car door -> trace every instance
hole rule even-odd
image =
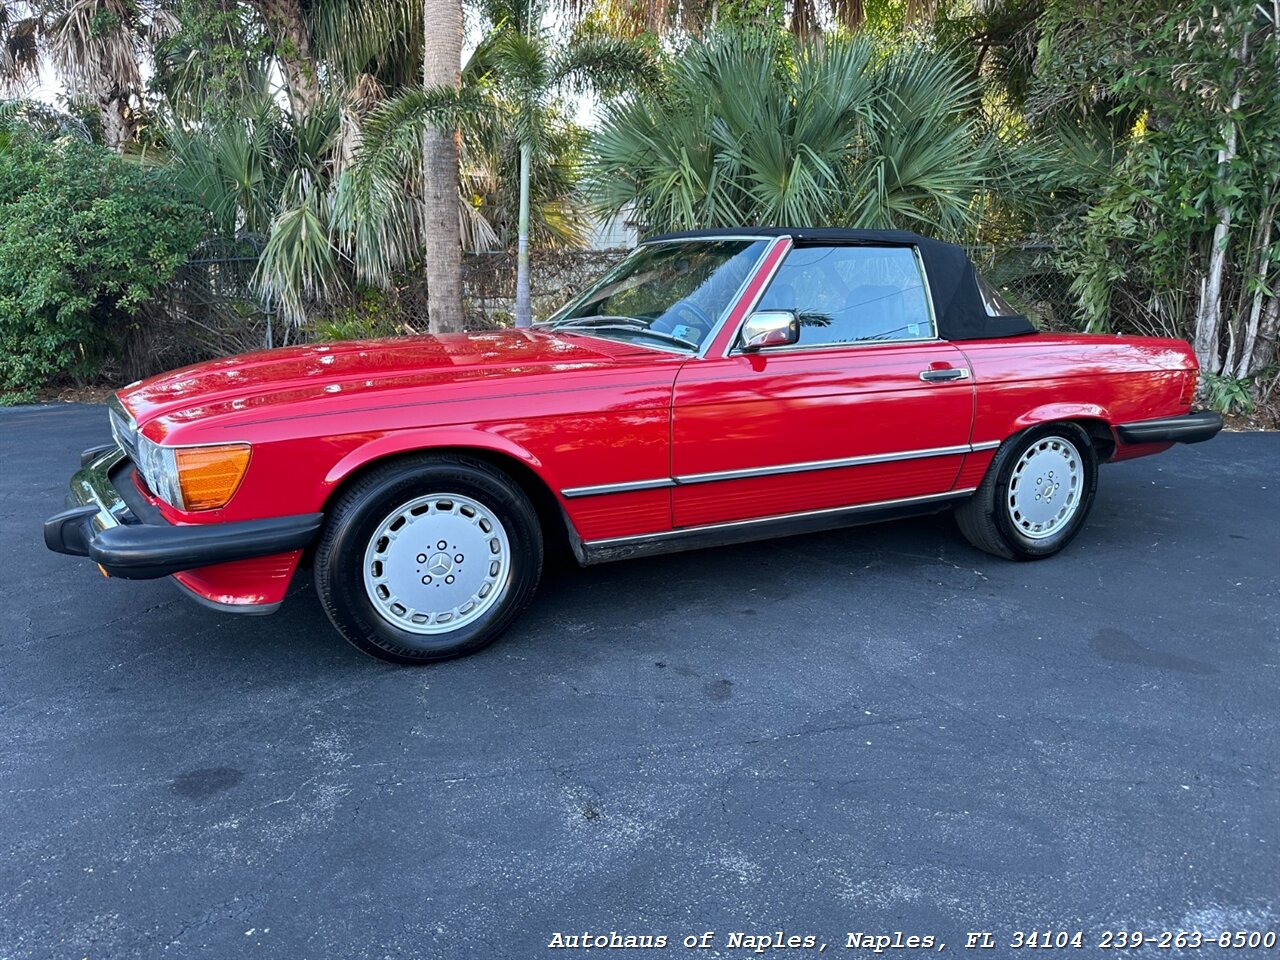
[[[686,363],[674,384],[672,432],[673,522],[679,528],[942,495],[952,490],[969,444],[974,412],[974,388],[962,352],[938,338],[922,262],[912,246],[799,245],[790,250],[755,306],[759,310],[793,310],[800,316],[800,340],[795,344],[745,353],[733,341],[721,356],[707,356]]]

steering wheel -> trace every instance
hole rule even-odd
[[[702,336],[708,333],[714,325],[714,320],[702,307],[690,299],[686,298],[679,301],[668,310],[661,323],[652,325],[656,329],[662,329],[666,332],[673,333],[676,327],[683,325],[697,328]]]

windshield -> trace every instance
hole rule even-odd
[[[548,320],[549,327],[694,351],[702,345],[729,307],[768,243],[764,240],[724,239],[662,242],[640,246],[585,293]]]

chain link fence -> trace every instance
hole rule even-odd
[[[120,353],[126,380],[208,359],[265,348],[298,339],[298,331],[279,330],[274,310],[258,296],[252,281],[261,250],[255,241],[246,239],[230,243],[209,244],[201,248],[182,267],[129,326]]]

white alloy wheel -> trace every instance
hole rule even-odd
[[[1031,444],[1022,454],[1014,466],[1008,485],[1007,509],[1016,529],[1029,540],[1042,540],[1053,536],[1070,523],[1080,503],[1084,485],[1084,465],[1080,452],[1074,444],[1062,437],[1046,436]]]
[[[508,587],[511,571],[511,549],[506,530],[491,510],[476,500],[460,494],[436,493],[403,503],[384,518],[368,542],[364,557],[363,577],[366,593],[375,610],[392,625],[411,633],[427,635],[450,633],[477,620],[498,601]]]

